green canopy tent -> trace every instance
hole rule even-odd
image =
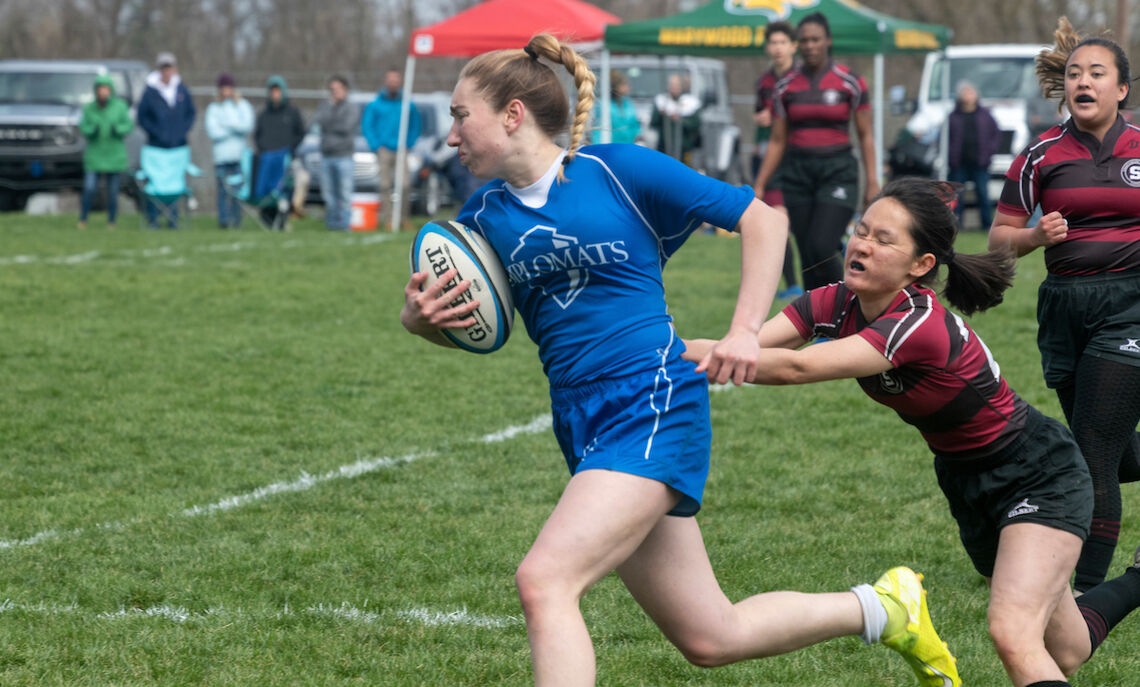
[[[827,17],[833,38],[832,50],[839,55],[874,55],[874,133],[877,163],[882,164],[883,110],[883,59],[886,54],[923,53],[943,49],[950,40],[951,30],[944,26],[899,19],[868,8],[854,0],[714,0],[692,11],[656,19],[606,26],[601,79],[603,107],[602,138],[609,141],[609,52],[647,54],[677,54],[719,57],[754,57],[761,54],[765,28],[770,21],[786,20],[795,25],[807,14],[819,11]]]

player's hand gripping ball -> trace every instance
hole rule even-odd
[[[426,271],[429,275],[420,288],[425,291],[450,269],[455,268],[458,273],[444,288],[445,292],[464,279],[470,281],[470,287],[450,305],[455,306],[477,300],[480,306],[469,314],[476,322],[467,328],[450,328],[441,330],[446,337],[462,349],[477,353],[490,353],[500,348],[507,341],[513,325],[514,306],[507,274],[489,242],[476,232],[455,221],[430,221],[420,229],[411,247],[410,263],[412,273]]]

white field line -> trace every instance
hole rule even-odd
[[[552,428],[552,416],[548,413],[538,416],[528,423],[524,425],[511,426],[499,431],[484,435],[481,440],[485,443],[495,443],[508,440],[520,435],[540,433]]]
[[[211,514],[215,512],[232,510],[277,494],[298,492],[310,489],[324,482],[340,479],[351,479],[365,474],[411,462],[423,457],[431,457],[433,453],[412,453],[398,458],[385,457],[360,460],[315,476],[304,473],[297,479],[287,482],[276,482],[239,495],[228,497],[214,503],[203,506],[196,505],[181,511],[180,514],[189,517]]]
[[[212,620],[231,622],[238,619],[264,620],[300,616],[329,617],[354,623],[379,626],[389,619],[432,627],[439,626],[463,626],[494,629],[522,625],[522,619],[516,616],[489,616],[469,612],[466,607],[452,611],[442,611],[419,607],[387,611],[369,611],[348,603],[312,605],[299,612],[286,607],[279,611],[262,615],[249,613],[240,608],[211,607],[201,611],[191,611],[182,606],[160,605],[143,608],[120,608],[114,611],[91,612],[82,610],[76,604],[56,605],[42,603],[24,604],[7,599],[0,602],[0,613],[20,613],[50,616],[65,615],[86,616],[98,620],[160,619],[179,624]]]
[[[317,475],[311,475],[304,472],[296,479],[271,483],[242,494],[227,497],[209,504],[193,505],[172,515],[194,517],[239,508],[280,494],[295,493],[307,490],[329,481],[343,479],[352,479],[366,474],[412,462],[421,458],[435,456],[434,452],[418,452],[399,457],[382,457],[361,459]],[[63,538],[84,536],[89,530],[118,529],[128,526],[131,522],[103,522],[88,528],[77,528],[69,530],[48,529],[20,539],[0,540],[0,551],[33,546],[49,541]],[[485,443],[494,443],[508,440],[522,434],[541,433],[553,424],[549,413],[537,417],[525,425],[512,426],[484,436],[481,440]]]
[[[153,258],[171,256],[175,249],[169,245],[156,248],[140,249],[127,249],[106,253],[95,250],[77,254],[57,256],[27,255],[0,256],[0,266],[45,264],[74,265],[92,262],[100,258],[117,259]],[[317,245],[327,245],[327,241],[302,241],[295,238],[278,244],[252,241],[240,241],[210,244],[188,248],[195,253],[213,253],[236,252],[267,247],[294,248]],[[351,236],[338,241],[342,246],[366,246],[384,243],[400,238],[402,234],[385,232],[358,236]]]

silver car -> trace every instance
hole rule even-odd
[[[450,184],[443,170],[456,152],[445,144],[452,120],[450,113],[450,92],[439,91],[412,95],[412,102],[418,108],[421,120],[421,132],[416,142],[408,151],[409,177],[405,187],[410,196],[412,213],[434,216],[442,206],[455,204]],[[375,193],[378,189],[378,165],[376,157],[362,134],[358,134],[355,141],[354,164],[354,191]],[[319,188],[321,157],[319,148],[320,128],[314,123],[298,148],[297,154],[312,178],[307,202],[323,203]],[[350,101],[363,108],[375,98],[374,94],[352,92],[349,96]]]

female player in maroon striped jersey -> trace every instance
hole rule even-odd
[[[1104,580],[1118,542],[1122,510],[1120,482],[1140,480],[1140,438],[1136,431],[1140,415],[1140,131],[1120,115],[1127,103],[1130,76],[1127,56],[1117,44],[1103,37],[1082,38],[1063,17],[1055,34],[1056,46],[1038,55],[1037,74],[1046,96],[1061,96],[1072,117],[1040,135],[1013,161],[990,233],[990,246],[1010,246],[1021,256],[1043,247],[1048,276],[1040,286],[1038,304],[1038,340],[1046,384],[1056,391],[1075,438],[1090,469],[1095,497],[1091,530],[1076,567],[1075,588],[1081,592]],[[1037,204],[1045,214],[1034,227],[1025,226]]]
[[[826,16],[815,11],[802,18],[797,27],[797,46],[801,60],[777,82],[768,149],[753,185],[757,196],[763,198],[777,168],[785,206],[800,257],[804,289],[822,286],[842,278],[841,241],[859,203],[859,166],[853,154],[849,130],[853,122],[860,150],[865,179],[863,200],[869,201],[879,190],[879,177],[874,148],[870,104],[865,80],[831,58],[831,32]]]
[[[762,384],[793,384],[852,377],[875,400],[896,410],[903,420],[919,429],[934,454],[936,472],[973,565],[990,582],[989,630],[1010,679],[1016,687],[1066,685],[1065,678],[1087,660],[1112,627],[1140,603],[1140,569],[1134,568],[1074,600],[1068,582],[1088,531],[1092,505],[1091,480],[1074,440],[1061,424],[1037,412],[1008,387],[986,346],[959,316],[947,310],[928,286],[937,276],[939,265],[948,268],[944,298],[964,313],[984,310],[1000,302],[1013,274],[1010,254],[958,255],[952,248],[958,225],[947,203],[955,196],[950,185],[905,178],[889,183],[862,217],[846,251],[844,281],[810,291],[767,322],[760,331],[761,358],[751,382]],[[688,359],[699,360],[715,341],[686,341]],[[835,340],[795,350],[816,335]]]

